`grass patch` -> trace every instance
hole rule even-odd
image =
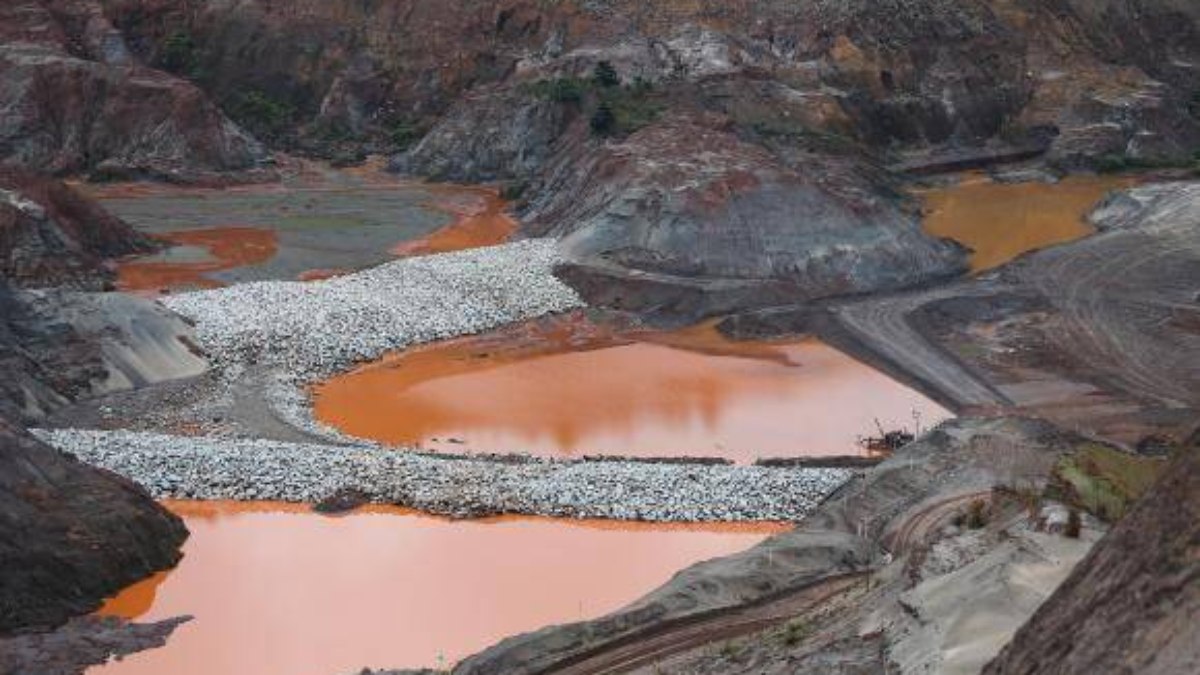
[[[1163,461],[1129,454],[1101,444],[1087,443],[1078,447],[1075,452],[1059,461],[1052,474],[1047,494],[1052,498],[1085,510],[1103,520],[1113,522],[1120,519],[1137,499],[1155,482],[1165,465]]]
[[[540,80],[522,85],[522,93],[546,101],[579,107],[586,115],[593,133],[598,136],[625,136],[649,125],[659,118],[666,106],[661,96],[656,95],[653,84],[639,77],[628,84],[621,84],[621,79],[610,63],[601,61],[590,78],[564,77]]]
[[[569,77],[540,80],[523,85],[523,89],[527,94],[543,100],[567,104],[577,104],[582,102],[590,89],[590,83],[584,79]]]
[[[784,628],[782,636],[782,640],[785,646],[793,647],[801,643],[813,633],[813,628],[809,623],[796,619],[788,622]]]
[[[1195,175],[1200,175],[1200,151],[1196,151],[1190,159],[1146,158],[1135,157],[1123,154],[1111,154],[1105,155],[1096,160],[1095,168],[1099,173],[1108,174],[1156,170],[1183,169],[1188,170]]]

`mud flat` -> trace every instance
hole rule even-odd
[[[461,220],[460,212],[492,209],[491,194],[473,188],[437,187],[364,172],[336,171],[317,166],[307,168],[307,174],[277,183],[218,189],[128,184],[87,187],[105,207],[142,232],[162,238],[176,247],[160,254],[123,261],[120,277],[122,287],[131,290],[186,290],[253,281],[296,279],[313,269],[353,270],[386,262],[394,256],[389,249],[399,244],[420,242]]]
[[[177,436],[123,431],[41,430],[37,434],[48,443],[85,461],[128,477],[159,498],[257,500],[315,503],[346,489],[358,489],[372,502],[405,506],[436,514],[469,517],[508,513],[566,517],[658,521],[789,521],[801,518],[853,475],[845,469],[647,463],[643,462],[522,460],[509,462],[431,456],[374,446],[305,445],[261,440]]]
[[[302,506],[272,503],[167,502],[166,507],[183,518],[191,534],[179,567],[131,586],[107,603],[100,613],[145,623],[190,615],[162,648],[146,651],[93,671],[107,675],[217,673],[244,675],[279,673],[322,675],[356,672],[365,665],[446,666],[508,634],[608,613],[666,580],[678,567],[745,549],[784,527],[776,524],[694,526],[516,518],[455,522],[393,508],[370,508],[335,518],[315,514]]]

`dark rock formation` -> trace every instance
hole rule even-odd
[[[1141,501],[1091,552],[984,672],[991,675],[1050,673],[1058,674],[1135,673],[1142,675],[1170,675],[1200,672],[1200,629],[1195,620],[1200,611],[1200,445],[1197,437],[1188,449],[1182,451]]]
[[[74,189],[57,180],[18,170],[0,169],[0,275],[11,283],[27,288],[68,285],[88,289],[96,288],[112,275],[104,264],[106,259],[153,250],[154,243]]]
[[[0,105],[0,164],[56,173],[89,174],[100,177],[146,177],[175,181],[225,180],[221,173],[244,172],[256,168],[265,157],[263,148],[222,114],[201,90],[185,80],[137,64],[129,56],[119,33],[108,23],[97,0],[27,0],[5,3],[0,9]]]
[[[7,422],[0,420],[0,571],[0,633],[31,626],[51,626],[98,607],[102,598],[153,572],[173,565],[179,558],[178,548],[188,534],[180,520],[157,505],[143,490],[125,479],[87,466],[43,444]]]
[[[593,304],[691,319],[742,308],[904,287],[965,272],[965,252],[954,244],[929,238],[921,230],[916,206],[890,187],[885,177],[855,157],[813,153],[791,167],[764,148],[696,119],[670,117],[622,140],[556,162],[527,209],[526,229],[533,234],[557,236],[572,265],[561,274]]]
[[[0,378],[0,415],[29,423],[62,404],[86,393],[146,383],[179,374],[193,374],[204,366],[177,337],[187,332],[184,323],[150,301],[117,294],[76,293],[71,290],[93,291],[104,288],[112,277],[109,258],[153,249],[154,243],[105,211],[98,204],[58,180],[18,170],[0,169],[0,363],[5,377]],[[162,363],[173,356],[173,364]]]
[[[190,617],[177,617],[149,624],[133,624],[114,617],[85,616],[76,618],[52,631],[22,633],[0,639],[0,672],[6,673],[48,675],[81,675],[92,666],[97,666],[133,653],[162,646],[178,626],[188,621]]]

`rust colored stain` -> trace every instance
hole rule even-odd
[[[189,613],[196,618],[178,628],[166,645],[89,671],[109,675],[212,674],[233,675],[350,673],[368,667],[445,667],[507,636],[552,624],[599,616],[627,604],[666,581],[676,570],[696,562],[741,551],[786,527],[776,524],[721,526],[603,523],[525,518],[454,521],[418,515],[401,509],[378,507],[337,517],[322,516],[295,505],[168,502],[167,506],[184,518],[191,533],[178,568],[129,588],[104,606],[103,613],[148,622]]]
[[[972,176],[957,185],[921,192],[927,207],[925,230],[932,235],[952,239],[972,249],[971,267],[974,272],[990,269],[1009,261],[1024,253],[1055,244],[1071,241],[1092,233],[1093,229],[1086,221],[1087,212],[1110,191],[1131,187],[1136,181],[1126,177],[1102,176],[1070,176],[1056,184],[1038,183],[999,184],[981,176]]]
[[[493,190],[460,186],[429,186],[441,198],[430,206],[455,215],[455,221],[420,239],[401,243],[392,249],[393,254],[404,257],[454,251],[501,244],[508,240],[517,229],[517,223],[506,211],[507,203]]]
[[[260,228],[231,226],[227,227],[187,230],[163,234],[161,238],[177,246],[183,245],[203,248],[210,259],[192,262],[168,262],[138,257],[122,261],[118,268],[117,287],[127,291],[157,291],[161,289],[197,288],[215,288],[223,284],[207,275],[215,272],[257,264],[272,259],[277,249],[276,236],[273,230]]]
[[[438,451],[530,452],[545,455],[719,456],[747,462],[759,457],[858,454],[857,436],[874,434],[876,417],[889,427],[912,426],[914,410],[926,426],[950,415],[932,401],[816,340],[743,344],[725,339],[710,324],[672,333],[623,331],[594,325],[576,316],[529,323],[492,333],[410,350],[344,374],[314,387],[315,417],[352,435],[399,445],[417,445]]]

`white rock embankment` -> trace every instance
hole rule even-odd
[[[551,273],[560,258],[553,240],[528,240],[503,245],[400,260],[332,279],[310,282],[258,282],[165,297],[162,304],[194,322],[197,342],[219,366],[270,364],[281,365],[295,382],[307,382],[410,345],[476,333],[512,323],[584,306],[577,294]]]
[[[370,445],[350,446],[287,443],[255,439],[185,437],[140,432],[73,430],[37,430],[38,437],[88,463],[109,469],[138,482],[157,498],[261,500],[316,503],[342,489],[359,489],[377,503],[398,504],[438,514],[463,517],[502,513],[656,521],[709,521],[798,520],[851,477],[849,470],[824,468],[767,468],[754,466],[654,464],[643,463],[536,460],[513,463],[484,460],[439,458]]]

